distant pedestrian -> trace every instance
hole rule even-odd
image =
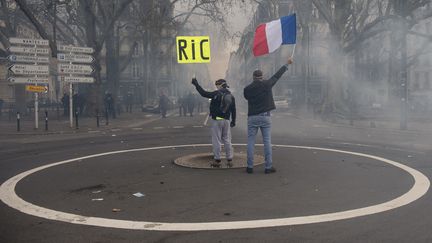
[[[199,113],[203,112],[203,101],[197,98],[195,98],[197,109],[197,113]]]
[[[126,95],[125,100],[126,112],[132,113],[132,108],[134,99],[133,96],[132,92],[129,91]]]
[[[160,95],[159,100],[159,109],[162,116],[162,118],[166,118],[166,115],[168,108],[170,102],[168,97],[162,92]]]
[[[80,102],[80,97],[78,93],[75,93],[73,96],[73,107],[72,105],[73,109],[73,116],[76,116],[74,115],[79,114],[78,109],[78,105]]]
[[[63,106],[64,116],[68,116],[69,115],[70,101],[70,96],[66,93],[64,93],[62,98],[61,99],[62,104]]]
[[[193,77],[192,83],[201,96],[207,98],[211,98],[210,109],[210,115],[212,119],[212,127],[211,129],[214,161],[211,165],[214,167],[220,167],[221,159],[221,145],[224,144],[227,162],[227,167],[232,167],[233,151],[231,140],[231,127],[235,127],[236,117],[236,106],[234,97],[228,89],[229,87],[224,79],[220,79],[215,82],[217,89],[216,91],[209,92],[204,90],[198,83],[197,79]]]
[[[191,117],[193,116],[193,112],[195,107],[195,96],[191,93],[193,92],[189,92],[188,96],[187,97],[187,108],[188,112]]]
[[[0,98],[0,118],[2,115],[2,107],[3,109],[4,100]]]
[[[107,116],[112,115],[112,118],[116,118],[115,103],[113,95],[109,92],[106,92],[104,99],[105,111],[106,109]]]
[[[272,88],[288,68],[288,65],[293,63],[291,58],[289,58],[286,64],[281,67],[270,79],[266,80],[263,79],[263,74],[261,70],[255,70],[253,73],[253,82],[244,88],[244,96],[248,102],[248,119],[247,123],[248,129],[247,163],[246,173],[253,173],[254,155],[254,150],[256,135],[260,128],[263,137],[265,160],[265,174],[277,172],[272,163],[271,126],[271,122],[270,111],[276,109],[272,92]]]
[[[178,100],[179,116],[183,116],[182,115],[186,116],[186,110],[185,97],[181,96],[178,99]]]

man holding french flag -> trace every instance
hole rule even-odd
[[[292,54],[288,59],[286,64],[281,67],[270,79],[264,79],[262,70],[255,70],[253,73],[253,82],[244,88],[244,96],[248,102],[248,135],[247,158],[247,167],[246,172],[250,174],[253,173],[254,154],[254,150],[256,135],[260,128],[263,137],[265,160],[265,174],[273,173],[277,170],[273,167],[272,160],[271,135],[271,124],[270,111],[276,109],[272,92],[272,88],[286,71],[289,65],[293,62],[292,58],[294,53],[295,45]],[[294,14],[264,24],[260,24],[256,29],[254,40],[253,50],[254,56],[259,56],[274,52],[277,49],[283,44],[296,44],[296,15]]]

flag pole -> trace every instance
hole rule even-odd
[[[291,58],[293,58],[295,52],[296,46],[296,45],[295,43],[292,51]]]

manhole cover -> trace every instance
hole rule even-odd
[[[174,160],[174,163],[180,166],[191,168],[214,169],[229,169],[230,167],[227,166],[227,160],[224,158],[222,158],[221,166],[218,168],[212,167],[211,164],[214,161],[212,153],[202,153],[198,154],[193,154],[181,157]],[[244,153],[235,153],[232,163],[233,165],[231,168],[245,168],[247,165],[247,155]],[[264,163],[264,157],[259,155],[255,155],[254,160],[254,166],[259,165]]]

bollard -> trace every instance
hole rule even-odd
[[[60,121],[60,112],[58,103],[56,107],[56,111],[57,115],[56,113],[57,117],[57,121]]]
[[[97,127],[99,127],[100,126],[99,121],[99,111],[100,110],[96,109],[96,119]]]
[[[78,116],[78,111],[76,111],[75,114],[75,118],[76,122],[75,123],[76,125],[76,129],[79,129]]]
[[[48,111],[45,111],[45,131],[48,131]]]
[[[16,115],[17,119],[17,131],[20,131],[20,112],[17,112],[17,117]]]

